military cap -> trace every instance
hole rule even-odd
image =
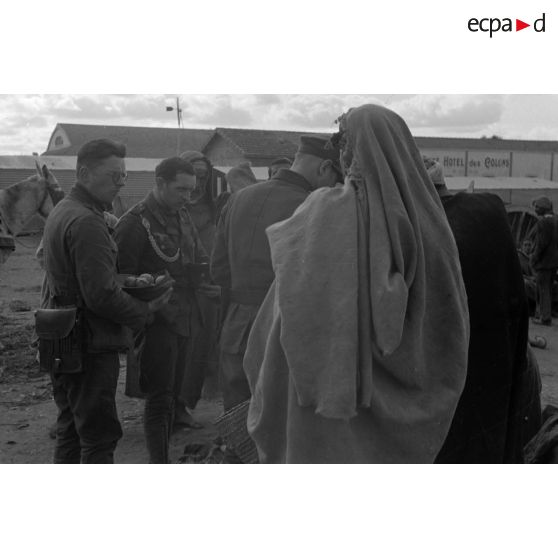
[[[342,174],[339,157],[340,157],[339,151],[329,146],[330,138],[328,137],[302,135],[300,138],[300,142],[298,150],[299,153],[307,154],[315,156],[325,160],[331,160],[335,169],[341,174]]]

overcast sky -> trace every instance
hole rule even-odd
[[[558,95],[384,95],[306,95],[230,95],[179,95],[182,108],[185,128],[239,127],[244,128],[313,131],[331,131],[335,129],[334,120],[349,107],[371,102],[382,104],[394,110],[404,117],[414,134],[423,136],[474,137],[497,135],[507,139],[527,139],[558,140]],[[42,94],[38,95],[0,95],[0,155],[41,153],[46,150],[49,137],[57,123],[71,123],[171,127],[176,127],[176,113],[165,111],[165,105],[174,105],[176,95],[102,95]]]

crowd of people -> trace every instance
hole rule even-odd
[[[42,307],[37,313],[41,366],[51,374],[57,411],[55,463],[113,463],[115,446],[122,435],[115,404],[120,352],[127,352],[127,376],[136,380],[135,392],[145,398],[144,429],[150,463],[169,463],[169,439],[175,426],[199,427],[192,415],[208,377],[218,377],[225,417],[238,415],[261,463],[519,463],[525,460],[524,448],[541,431],[540,382],[536,360],[528,344],[529,314],[521,267],[503,203],[495,194],[449,193],[438,161],[422,157],[404,120],[392,111],[377,105],[363,105],[338,117],[339,131],[331,136],[302,136],[294,160],[277,159],[270,165],[268,181],[258,182],[248,164],[228,172],[229,191],[214,196],[211,163],[202,153],[191,151],[165,159],[156,167],[152,192],[109,227],[106,215],[126,179],[125,146],[105,138],[86,143],[78,152],[76,184],[47,218],[41,252],[46,274]],[[549,287],[558,267],[558,219],[542,217],[533,259],[540,287],[539,318],[543,326],[551,323]],[[173,285],[146,302],[125,291],[119,277],[146,274],[170,276]]]

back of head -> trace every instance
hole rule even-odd
[[[552,212],[553,206],[552,202],[547,196],[541,196],[533,200],[532,204],[536,211],[540,214],[544,214]]]
[[[244,163],[232,168],[227,172],[226,177],[227,182],[229,185],[232,192],[236,192],[247,186],[251,185],[257,182],[257,180],[249,164],[250,163]]]
[[[291,169],[305,177],[310,184],[315,188],[326,187],[333,187],[337,182],[342,182],[343,176],[339,160],[339,150],[330,144],[331,137],[327,136],[312,136],[304,135],[300,137],[300,144],[293,163]]]
[[[386,184],[386,180],[380,181],[381,177],[389,178],[393,185],[416,184],[409,192],[435,199],[439,203],[437,194],[423,162],[422,156],[406,123],[398,114],[382,106],[367,104],[350,110],[338,119],[340,131],[331,142],[340,148],[342,162],[348,175],[358,177],[365,174],[374,179],[369,185],[376,183],[377,185]]]
[[[81,146],[77,155],[76,171],[81,167],[85,167],[92,169],[104,160],[110,157],[115,156],[122,159],[126,157],[126,148],[124,144],[105,138],[100,138],[88,142]]]

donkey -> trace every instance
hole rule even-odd
[[[65,196],[52,172],[44,165],[40,167],[36,160],[36,174],[16,184],[0,190],[0,264],[4,263],[15,248],[14,238],[23,230],[25,226],[35,214],[39,214],[45,220],[56,203]]]

